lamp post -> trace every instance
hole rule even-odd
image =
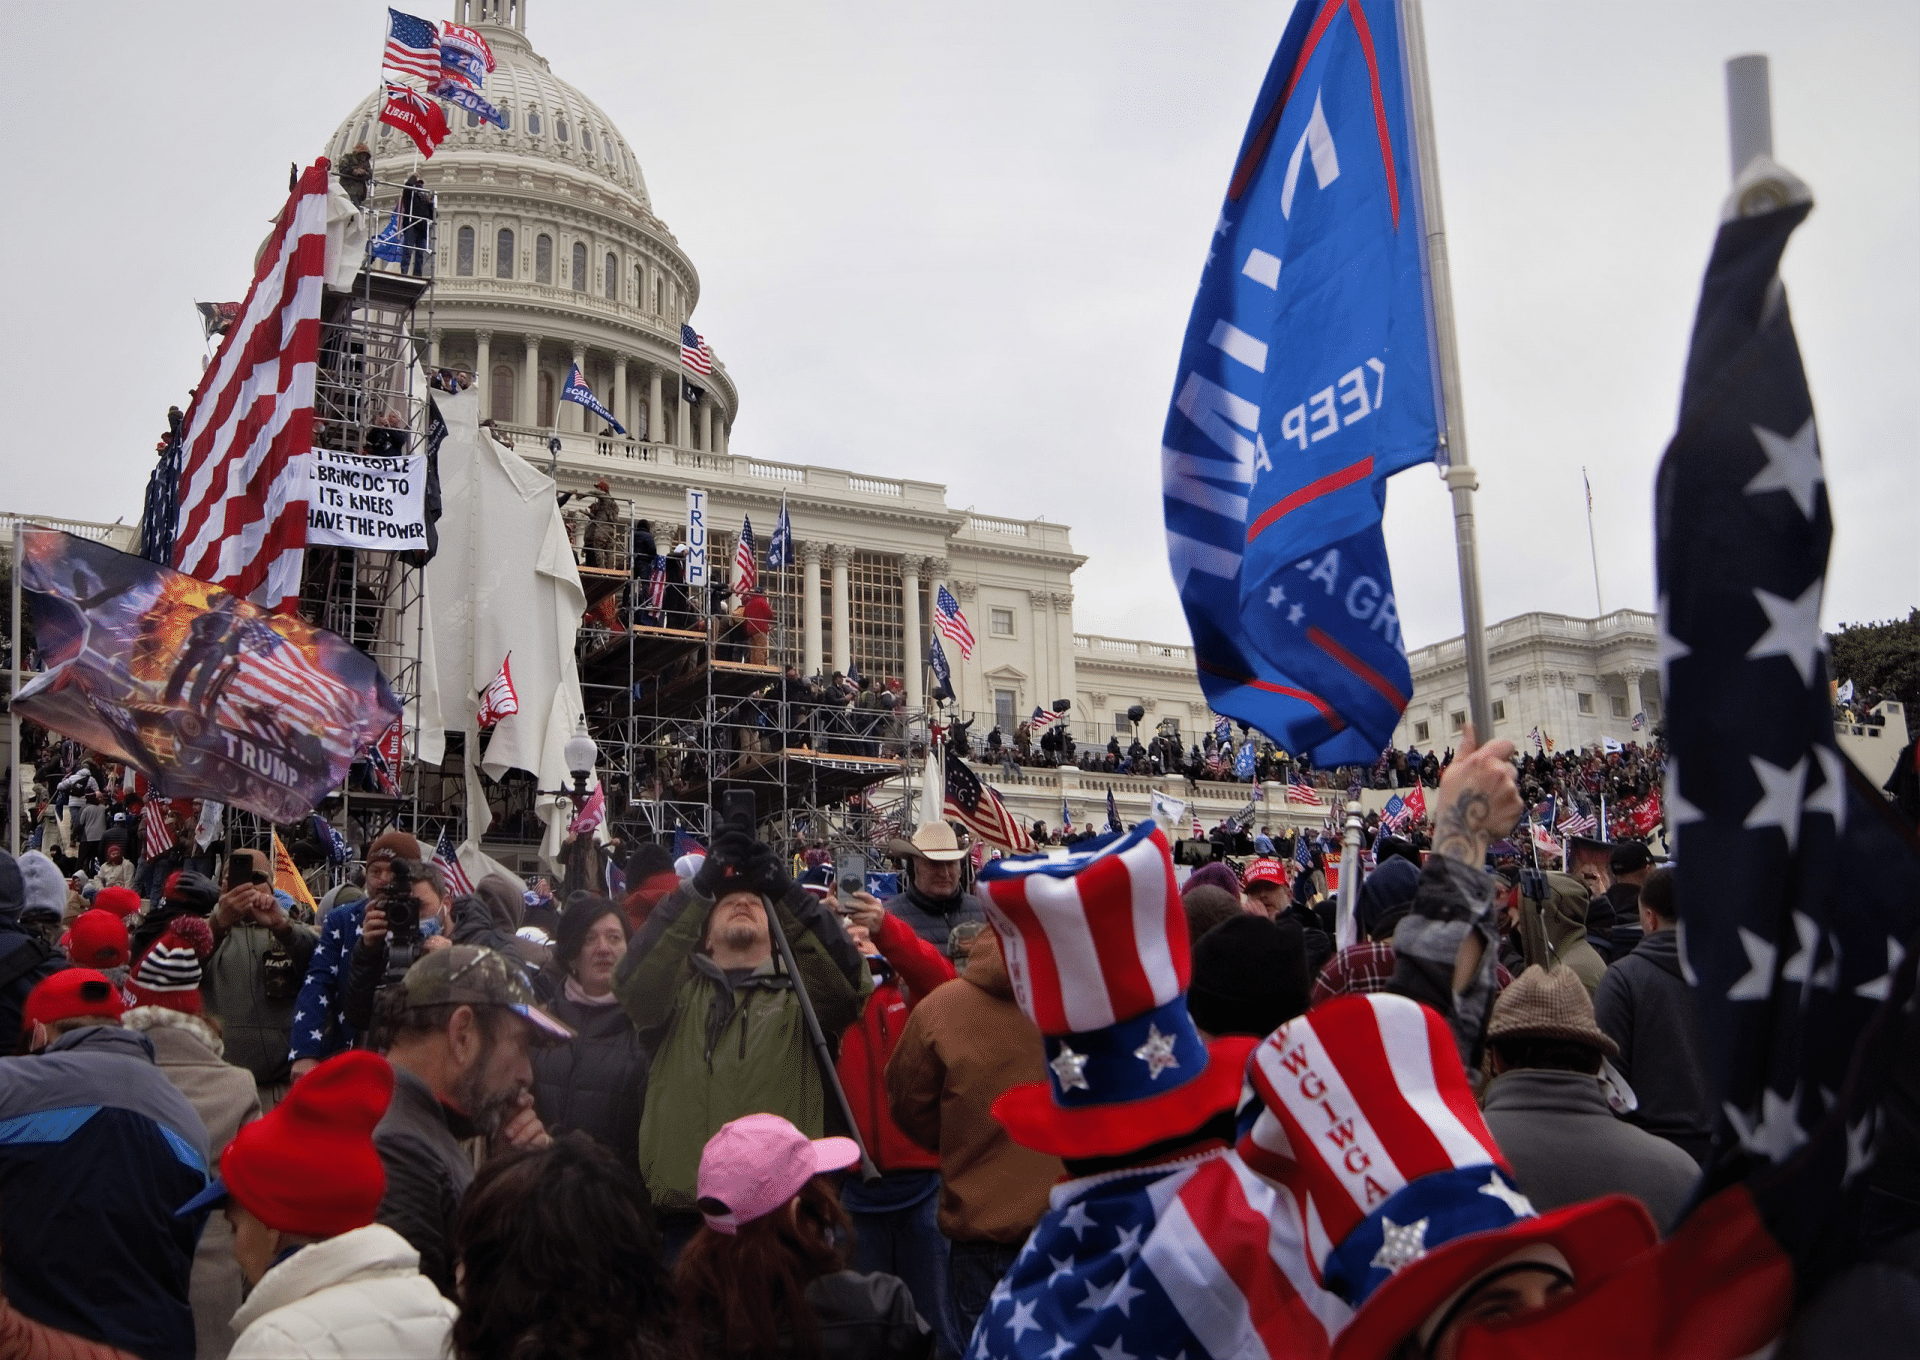
[[[588,731],[583,715],[576,725],[576,731],[563,745],[563,756],[573,783],[572,789],[536,790],[538,795],[568,799],[576,819],[589,798],[588,784],[600,753],[598,746]],[[567,855],[564,889],[568,892],[591,886],[586,882],[587,848],[590,842],[590,832],[575,836]]]

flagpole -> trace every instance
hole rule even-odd
[[[1601,590],[1597,562],[1597,548],[1593,520],[1593,506],[1590,483],[1587,476],[1587,470],[1583,465],[1582,472],[1586,500],[1587,516],[1596,600],[1596,618],[1605,613],[1601,597]]]
[[[10,822],[8,840],[10,853],[17,858],[21,852],[20,842],[23,783],[21,753],[21,729],[16,700],[21,687],[21,658],[23,647],[21,623],[22,522],[16,517],[13,530],[11,584],[11,683],[8,703],[10,772],[9,811]]]
[[[1462,401],[1454,312],[1440,188],[1421,0],[1400,0],[1409,91],[1425,217],[1427,264],[1432,296],[1436,358],[1440,369],[1445,427],[1440,435],[1449,461],[1442,474],[1452,494],[1470,713],[1480,741],[1489,740],[1493,734],[1486,640],[1481,599],[1473,495],[1478,483],[1469,459]]]

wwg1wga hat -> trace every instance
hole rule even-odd
[[[1149,823],[1087,842],[1070,856],[1024,856],[993,861],[981,871],[980,891],[1000,942],[1016,1001],[1044,1035],[1050,1080],[1011,1089],[994,1102],[993,1113],[1018,1143],[1042,1153],[1079,1158],[1118,1156],[1194,1130],[1216,1113],[1234,1108],[1241,1089],[1243,1062],[1256,1040],[1241,1035],[1203,1043],[1189,1015],[1185,997],[1190,975],[1188,922],[1174,880],[1168,843],[1155,825]]]
[[[1482,1277],[1536,1247],[1551,1247],[1576,1284],[1594,1280],[1658,1241],[1656,1228],[1639,1201],[1618,1194],[1539,1216],[1517,1188],[1479,1112],[1445,1021],[1409,998],[1384,993],[1336,998],[1293,1020],[1259,1043],[1246,1072],[1262,1108],[1237,1147],[1248,1166],[1294,1195],[1306,1225],[1307,1256],[1318,1280],[1358,1310],[1333,1347],[1335,1360],[1385,1360],[1433,1314]]]
[[[716,1231],[732,1236],[743,1225],[778,1209],[799,1192],[814,1175],[841,1169],[859,1160],[860,1148],[852,1139],[834,1136],[811,1141],[787,1119],[770,1113],[748,1115],[723,1125],[704,1146],[697,1178],[698,1203],[707,1224]]]
[[[395,1077],[386,1059],[359,1049],[329,1059],[301,1078],[268,1114],[242,1127],[220,1157],[220,1176],[174,1213],[179,1218],[232,1199],[272,1230],[327,1239],[373,1223],[387,1184],[372,1133],[390,1104]]]

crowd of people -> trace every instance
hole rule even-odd
[[[1467,1325],[1544,1301],[1601,1270],[1561,1225],[1606,1219],[1622,1253],[1650,1252],[1692,1199],[1715,1120],[1677,935],[1685,904],[1643,840],[1619,840],[1578,878],[1496,849],[1533,796],[1628,795],[1658,779],[1658,748],[1519,759],[1503,744],[1447,762],[1427,820],[1378,829],[1344,944],[1323,842],[1243,827],[1165,903],[1167,941],[1142,936],[1140,885],[1177,877],[1165,835],[1151,824],[1071,842],[1064,856],[987,860],[948,822],[930,822],[884,847],[900,863],[899,892],[881,901],[816,843],[796,858],[735,828],[676,861],[654,844],[630,855],[621,899],[492,877],[456,894],[407,831],[382,831],[311,912],[279,890],[259,850],[195,845],[191,826],[159,862],[118,868],[113,829],[138,824],[109,771],[79,759],[47,789],[60,842],[0,862],[0,1051],[0,1127],[37,1131],[0,1142],[0,1338],[79,1356],[1059,1356],[1239,1334],[1258,1298],[1285,1300],[1256,1324],[1291,1355],[1445,1356]],[[1300,1164],[1273,1153],[1299,1134],[1283,1068],[1296,1037],[1311,1034],[1325,1063],[1362,1062],[1361,1021],[1433,1033],[1430,1079],[1474,1143],[1469,1163],[1503,1208],[1498,1224],[1455,1214],[1446,1232],[1505,1231],[1554,1249],[1517,1302],[1511,1272],[1449,1273],[1389,1310],[1331,1257],[1285,1275],[1270,1253],[1193,1257],[1203,1307],[1139,1273],[1176,1248],[1162,1177],[1236,1178],[1243,1204],[1285,1242]],[[1434,941],[1478,913],[1489,949],[1464,988]],[[1034,872],[1076,897],[1082,941],[1025,886]],[[103,880],[68,914],[65,860]],[[1472,789],[1497,807],[1465,833],[1452,809]],[[27,913],[58,893],[62,912],[43,926]]]

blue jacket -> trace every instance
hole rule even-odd
[[[206,1214],[176,1219],[174,1211],[208,1184],[208,1133],[190,1104],[159,1070],[146,1036],[106,1024],[69,1031],[37,1056],[0,1059],[0,1261],[7,1298],[26,1317],[156,1360],[193,1360],[197,1337],[188,1292],[193,1255]]]
[[[289,1035],[289,1060],[324,1059],[351,1047],[355,1036],[343,1015],[354,948],[358,942],[366,898],[329,910],[320,926],[319,942],[312,955],[296,1004]]]

